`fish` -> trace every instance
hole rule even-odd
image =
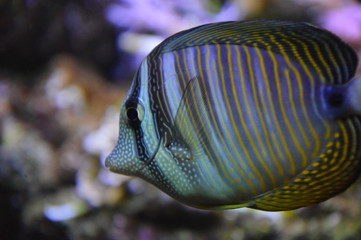
[[[267,211],[287,211],[320,203],[346,190],[359,177],[361,169],[361,76],[355,77],[358,61],[355,50],[329,31],[307,23],[282,21],[260,20],[221,22],[206,24],[174,34],[155,47],[143,61],[134,76],[132,84],[120,110],[119,137],[115,147],[105,161],[105,166],[112,172],[141,178],[180,202],[195,208],[211,210],[219,210],[245,207]]]

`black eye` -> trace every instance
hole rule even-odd
[[[132,127],[140,127],[138,126],[143,120],[145,115],[145,111],[144,106],[141,100],[142,99],[129,99],[131,100],[127,100],[122,109],[122,112],[124,120]]]
[[[126,114],[129,121],[134,122],[139,120],[138,111],[136,108],[132,107],[131,107],[127,109]]]

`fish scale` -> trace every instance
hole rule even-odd
[[[358,60],[354,50],[330,32],[309,24],[278,21],[247,21],[243,22],[224,22],[204,25],[177,33],[161,43],[145,58],[133,80],[133,84],[121,109],[119,129],[119,140],[115,148],[106,160],[106,166],[112,171],[122,174],[137,176],[151,183],[181,202],[197,208],[210,209],[225,209],[243,207],[272,211],[283,211],[311,205],[325,200],[343,191],[358,178],[361,168],[361,77],[353,79]]]

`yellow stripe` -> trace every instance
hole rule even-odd
[[[199,47],[196,47],[197,55],[197,61],[198,69],[200,76],[200,80],[203,84],[203,88],[206,89],[207,89],[204,83],[205,78],[203,73],[203,69],[201,61],[202,55],[201,57],[201,53]],[[208,131],[206,131],[206,135],[208,140],[208,142],[215,150],[215,146],[213,146],[213,140],[208,133]],[[205,94],[208,101],[208,107],[211,108],[210,104],[209,103],[209,98],[208,93],[209,92],[205,91]],[[208,174],[209,178],[213,179],[215,177],[209,173],[211,172],[208,172]],[[206,58],[204,59],[209,59],[209,51],[206,52]],[[211,159],[212,164],[216,167],[217,166],[213,159]],[[217,151],[213,151],[216,153],[218,159],[222,159],[221,158],[218,154]],[[208,154],[209,157],[210,155],[209,149],[205,147],[206,150]],[[209,126],[213,126],[215,125],[215,123],[212,125],[208,120]],[[221,181],[221,177],[219,176],[218,177]],[[228,172],[226,172],[226,175],[228,175]],[[224,173],[224,170],[222,169],[223,170],[222,172]],[[231,179],[230,177],[227,179]],[[210,114],[214,115],[211,113],[210,113]],[[246,178],[245,178],[246,180],[248,179]]]
[[[343,123],[344,122],[338,121],[338,123],[340,127],[342,132],[342,136],[344,137],[344,143],[342,144],[343,148],[343,154],[341,159],[338,163],[338,166],[342,165],[343,162],[347,159],[348,155],[348,150],[347,152],[349,145],[349,139],[347,133],[347,131]]]
[[[285,52],[283,46],[275,41],[275,44],[277,44],[287,63],[289,67],[294,73],[296,77],[298,88],[299,88],[301,108],[306,120],[307,125],[310,130],[311,134],[313,137],[315,141],[314,147],[314,151],[312,155],[312,158],[318,157],[317,156],[320,150],[320,141],[318,136],[313,126],[310,121],[308,113],[307,113],[304,101],[304,93],[302,81],[299,73],[297,69],[293,65],[288,56]],[[289,45],[296,51],[296,50],[295,46],[290,43],[289,41]],[[300,64],[303,66],[306,64]],[[313,86],[314,88],[314,84],[310,84]],[[287,42],[286,40],[283,41]],[[314,99],[313,102],[315,102]]]
[[[354,154],[358,153],[357,152],[357,145],[361,143],[356,141],[358,140],[357,139],[355,126],[351,121],[351,119],[349,119],[350,124],[349,124],[352,129],[351,131],[353,136],[354,141],[350,141],[352,142],[352,151],[350,151]],[[359,133],[361,133],[360,131]]]
[[[329,45],[326,45],[327,48],[328,58],[329,61],[332,62],[334,70],[335,69],[337,69],[338,76],[339,80],[341,80],[340,82],[331,82],[331,84],[334,84],[341,83],[342,80],[341,77],[342,79],[342,75],[340,69],[340,68],[335,60],[334,53],[333,55],[330,49]],[[338,47],[334,47],[334,51],[337,51],[338,53],[338,55],[340,55]],[[330,77],[333,78],[335,77]],[[342,60],[344,60],[343,58]]]
[[[256,148],[250,133],[248,129],[248,126],[246,126],[238,99],[238,95],[235,88],[232,88],[232,93],[233,93],[236,104],[238,115],[240,117],[241,123],[243,128],[246,133],[248,139],[252,145],[253,148]],[[260,177],[260,174],[255,167],[254,162],[253,164],[253,159],[251,159],[247,149],[244,144],[244,143],[240,137],[238,131],[236,131],[238,140],[246,156],[248,163],[255,174],[257,175],[258,179],[256,179],[256,182],[259,178],[259,180],[264,181],[262,177]],[[247,102],[248,107],[248,103],[246,89],[244,85],[243,73],[243,69],[240,61],[241,57],[240,55],[239,48],[235,48],[237,56],[237,63],[239,71],[240,71],[239,78],[242,83],[242,94]],[[252,185],[252,191],[255,195],[255,189]],[[261,186],[264,188],[264,183],[263,181]],[[249,177],[254,178],[252,175]]]
[[[215,115],[213,111],[213,114],[210,114],[212,118],[213,122],[213,126],[215,126],[215,129],[217,133],[218,134],[227,154],[238,169],[239,169],[232,156],[227,146],[228,146],[223,138],[217,122],[215,118]],[[217,69],[219,69],[219,65],[217,66],[212,65],[212,67],[209,66],[209,61],[207,61],[207,68],[206,66],[207,71],[209,70],[213,70],[213,74],[209,71],[209,75],[214,77],[218,76]],[[223,160],[223,164],[221,164],[223,173],[226,175],[229,182],[232,182],[233,180],[229,178],[228,172],[224,170],[224,166],[229,166],[227,159],[221,159]],[[254,195],[255,193],[254,188],[252,183],[248,178],[248,177],[243,178],[245,179],[251,190]],[[214,106],[217,110],[215,112],[221,113],[223,109],[220,108],[219,103]],[[211,85],[211,90],[212,96],[216,96],[217,94],[215,91],[215,86]],[[223,120],[222,123],[222,127],[225,128],[224,121],[222,115],[218,116]],[[209,99],[208,93],[206,90],[205,92],[207,96],[207,99]],[[210,50],[208,44],[207,47],[207,53]],[[218,56],[218,63],[220,63],[219,54]],[[209,108],[213,110],[211,106],[209,104]],[[229,141],[230,139],[229,134],[228,137]]]
[[[338,177],[346,172],[350,172],[351,168],[352,168],[351,164],[352,162],[350,158],[352,154],[352,149],[350,153],[348,150],[349,148],[349,143],[356,143],[356,137],[353,133],[352,139],[348,134],[345,125],[344,121],[338,121],[337,124],[341,131],[341,135],[343,138],[344,142],[342,145],[342,154],[336,154],[340,158],[333,163],[336,165],[330,165],[332,161],[322,164],[328,164],[327,169],[316,174],[317,180],[317,185],[324,183],[329,181],[333,186],[335,192],[338,191],[342,188],[348,183],[342,184],[340,188],[334,181],[335,177]],[[353,128],[353,124],[348,121],[346,122],[351,124],[349,126]],[[340,149],[336,149],[337,152]],[[348,140],[353,139],[350,141]],[[355,146],[357,145],[352,144]],[[354,133],[354,131],[351,132]],[[348,174],[349,175],[352,173]]]
[[[293,94],[293,90],[291,85],[291,81],[289,75],[289,70],[285,68],[284,73],[284,74],[286,78],[287,86],[289,97],[289,101],[291,105],[293,116],[296,122],[300,133],[307,147],[310,147],[311,145],[308,139],[306,134],[306,130],[304,130],[296,110]],[[274,71],[276,74],[276,79],[278,92],[278,96],[281,96],[282,94],[280,87],[280,81],[279,77],[278,64],[273,52],[269,49],[268,50],[269,56],[270,56],[274,66]],[[278,98],[281,104],[284,100],[281,101],[281,98]]]
[[[276,149],[277,153],[280,157],[282,159],[284,159],[285,158],[283,153],[280,147],[280,144],[278,144],[278,141],[274,133],[272,132],[271,131],[271,136],[272,140],[275,144],[274,145]],[[290,154],[287,156],[290,157]]]
[[[311,40],[311,42],[309,38],[303,38],[301,41],[298,34],[298,36],[293,37],[292,41],[296,41],[297,42],[303,46],[303,50],[313,66],[316,70],[321,78],[322,83],[326,83],[325,78],[327,77],[323,76],[323,75],[318,62],[317,64],[312,55],[314,55],[309,50],[309,44],[305,44],[305,40],[306,41],[312,44],[313,48],[312,49],[316,54],[318,58],[327,71],[329,79],[333,78],[332,73],[331,73],[328,61],[325,60],[324,57],[319,48],[320,44],[315,44],[315,41]],[[325,45],[325,42],[321,44]],[[291,33],[291,35],[295,35],[293,34]],[[300,58],[299,56],[296,57]]]
[[[337,71],[339,75],[339,82],[335,82],[338,83],[344,83],[348,81],[350,77],[353,77],[354,72],[350,72],[351,68],[347,62],[347,60],[341,55],[343,55],[340,51],[345,49],[340,49],[339,46],[334,46],[334,47],[332,50],[332,51],[328,48],[329,59],[334,63],[335,69],[339,70]],[[338,55],[341,63],[341,65],[336,62],[335,59],[335,55]],[[346,74],[346,76],[345,77],[342,73],[341,67]],[[353,57],[349,55],[350,52],[347,52],[347,53],[348,57],[352,58]],[[345,54],[346,52],[342,52]],[[355,65],[357,64],[355,63],[354,63]]]
[[[252,91],[252,95],[256,106],[257,113],[259,118],[262,119],[262,114],[260,108],[260,104],[257,98],[257,90],[255,84],[256,81],[252,67],[252,62],[248,47],[244,46],[242,46],[246,54],[248,69],[249,72]],[[252,111],[250,108],[249,103],[247,97],[246,99],[247,94],[245,94],[246,90],[244,84],[244,79],[242,82],[242,86],[244,91],[245,101],[246,101],[247,111],[251,120],[253,131],[255,133],[257,141],[260,143],[262,143],[258,129],[256,125],[255,126],[255,121],[253,117]],[[264,162],[261,157],[257,148],[254,142],[253,137],[252,139],[251,137],[250,142],[254,151],[262,166],[267,169],[267,173],[272,175],[273,176],[268,170]],[[264,185],[264,181],[263,177],[261,177],[262,181],[263,187]],[[255,168],[254,167],[253,163],[251,163],[252,168]],[[242,73],[241,75],[241,79],[243,79]],[[265,123],[261,120],[262,124],[264,124]],[[257,175],[259,175],[259,173],[257,170]],[[264,146],[263,149],[264,151]]]
[[[271,88],[268,81],[267,80],[268,78],[265,67],[262,54],[260,52],[259,48],[255,45],[255,50],[258,56],[260,63],[260,65],[265,85],[266,92],[269,105],[269,108],[265,102],[265,98],[261,98],[262,103],[266,108],[268,111],[265,112],[267,113],[266,117],[271,125],[276,127],[276,129],[281,140],[283,146],[287,152],[288,157],[291,164],[291,171],[293,175],[293,173],[295,169],[294,167],[295,165],[290,153],[288,150],[287,143],[284,137],[284,135],[280,127],[279,122],[276,115],[275,110],[276,109],[273,103],[273,99],[272,99],[270,90]],[[280,82],[278,74],[277,63],[275,60],[273,63],[274,68],[276,85],[277,89],[277,93],[279,97],[280,106],[281,105],[283,101],[281,101],[282,93],[281,93],[279,84]],[[268,112],[271,112],[271,114],[273,121],[269,118]],[[280,164],[279,163],[276,159],[275,162],[278,166]],[[278,143],[274,144],[273,145],[278,147]],[[266,128],[265,130],[264,128],[265,133],[267,132]],[[284,120],[288,120],[287,118]],[[283,155],[282,153],[281,156]]]
[[[270,126],[275,126],[279,136],[283,144],[282,144],[285,149],[288,149],[285,144],[286,142],[278,121],[276,116],[275,109],[271,95],[270,88],[262,54],[261,55],[260,50],[257,46],[253,46],[258,56],[260,62],[261,70],[263,76],[267,98],[269,105],[268,107],[264,97],[261,97],[261,102],[265,110],[263,111],[266,117],[266,119]],[[284,170],[279,162],[276,158],[272,149],[273,146],[279,149],[277,151],[281,158],[283,158],[283,155],[278,145],[277,141],[272,145],[270,141],[270,136],[268,135],[268,131],[264,125],[262,125],[263,130],[266,137],[267,145],[271,152],[272,158],[278,169],[280,175],[284,175]],[[281,97],[281,94],[279,84],[279,78],[277,72],[277,64],[274,63],[274,68],[277,87],[278,92],[278,96]],[[274,134],[272,141],[276,140]],[[289,159],[291,163],[293,159],[291,157]],[[270,114],[273,118],[271,120]],[[282,102],[280,100],[280,105]],[[290,152],[288,155],[290,157]],[[271,131],[271,135],[273,134]]]
[[[287,129],[290,134],[293,141],[293,142],[300,153],[302,157],[302,166],[306,166],[307,162],[307,157],[296,136],[290,123],[283,103],[285,99],[282,99],[282,95],[279,77],[277,73],[276,76],[276,86],[278,94],[278,100],[280,104],[281,113],[283,118],[281,118],[285,121]],[[295,174],[295,163],[293,159],[291,157],[290,161],[292,168],[292,174]],[[275,109],[272,103],[272,99],[270,97],[269,101],[270,101],[272,105],[271,107],[273,116],[276,120],[276,117],[274,109]],[[290,98],[291,102],[293,102],[292,95],[292,89],[289,89]],[[278,73],[278,70],[276,66],[274,70]],[[263,71],[264,77],[266,77],[266,73],[264,72]],[[280,134],[283,139],[283,135],[281,131]],[[262,67],[264,68],[264,63],[262,63]],[[289,86],[289,82],[288,80],[288,84]],[[303,130],[302,128],[301,131]]]
[[[173,69],[176,71],[176,74],[174,74],[176,77],[177,85],[181,90],[182,88],[180,85],[182,80],[179,77],[180,75],[184,82],[184,78],[181,67],[180,68],[179,56],[178,52],[173,52],[175,61],[175,65]],[[198,176],[210,187],[212,187],[216,186],[216,188],[217,188],[221,187],[214,181],[214,178],[212,178],[206,177],[201,169],[200,164],[199,166],[200,161],[194,161],[196,162],[196,166],[198,169],[198,173],[202,176]],[[203,165],[206,172],[206,175],[207,173],[209,177],[211,174],[207,165]],[[172,62],[170,59],[169,60],[169,62]],[[217,170],[216,173],[217,174],[218,174]],[[219,191],[221,189],[218,189],[218,190]],[[178,71],[176,70],[177,68],[178,70]],[[175,92],[173,91],[172,91],[173,93]]]
[[[287,81],[287,87],[289,95],[289,101],[291,105],[292,112],[297,124],[298,128],[307,147],[311,147],[311,145],[306,135],[306,130],[301,126],[303,126],[296,111],[296,108],[294,100],[292,85],[291,84],[290,73],[289,69],[285,69],[284,71],[284,75]]]
[[[220,59],[219,61],[220,73],[221,77],[223,93],[223,97],[226,99],[226,103],[234,131],[237,137],[239,143],[249,163],[253,163],[246,148],[240,135],[238,129],[238,127],[235,122],[232,109],[228,100],[228,95],[226,89],[223,69],[221,65],[222,61]],[[235,79],[233,73],[233,68],[234,70],[233,64],[231,58],[232,54],[231,53],[230,45],[227,45],[227,54],[228,58],[227,61],[229,69],[230,76],[230,80],[232,84],[232,89],[233,97],[237,105],[237,108],[240,109],[238,99],[238,95],[235,86],[236,86]],[[248,183],[250,187],[254,189],[254,185],[248,180],[247,176],[244,175],[243,171],[239,168],[237,163],[233,161],[233,163],[236,167],[238,171],[244,178]],[[242,158],[237,150],[235,152],[244,170],[248,169],[247,168],[244,163]],[[239,117],[241,118],[242,125],[244,125],[243,114],[238,110]],[[232,146],[232,149],[237,149],[231,138],[229,136],[229,140]],[[218,55],[220,56],[220,49],[218,45],[217,46]],[[238,47],[234,47],[238,54],[239,52]],[[246,129],[246,126],[243,127]]]
[[[185,76],[184,75],[183,70],[180,65],[180,61],[178,52],[174,52],[175,57],[176,61],[176,69],[178,69],[177,73],[174,75],[176,75],[180,85],[182,86],[181,89],[183,89],[183,95],[184,93],[184,92],[186,84]],[[220,190],[221,186],[217,186],[219,185],[214,181],[214,178],[205,177],[203,174],[203,172],[200,168],[199,163],[200,165],[200,160],[196,161],[197,165],[199,171],[198,171],[201,175],[203,180],[210,186],[217,188],[219,192],[223,192],[221,191]],[[185,50],[182,50],[180,54],[183,55],[184,59],[185,59],[186,54]],[[205,164],[205,168],[208,175],[210,176],[211,174],[208,168]],[[216,175],[218,175],[218,171],[215,171]],[[188,62],[184,61],[184,65],[185,64]],[[224,186],[225,185],[221,183],[221,185],[222,185]],[[186,69],[188,69],[187,66]],[[178,77],[179,75],[180,77],[180,78]],[[209,182],[211,181],[212,183]]]
[[[249,72],[252,91],[252,95],[255,103],[258,117],[261,119],[262,129],[266,132],[266,128],[264,124],[264,121],[262,121],[262,113],[260,108],[260,104],[257,97],[257,91],[255,83],[256,81],[254,74],[251,57],[249,52],[248,47],[243,46],[243,48],[246,54],[247,60],[248,70]],[[253,117],[252,111],[249,107],[248,102],[249,101],[245,99],[247,102],[247,110],[251,119],[253,129],[255,133],[258,143],[262,143],[257,126],[255,125],[255,121]],[[254,150],[254,151],[260,160],[262,165],[264,165],[264,162],[262,161],[257,149],[253,141],[251,143]],[[262,146],[262,150],[264,151],[264,146]]]
[[[263,111],[267,121],[271,125],[275,125],[279,126],[279,124],[276,117],[275,110],[275,109],[271,95],[270,88],[266,71],[262,55],[259,48],[255,46],[254,49],[257,53],[260,64],[260,68],[262,72],[263,78],[263,83],[264,81],[266,87],[265,88],[269,105],[269,106],[266,104],[265,99],[263,96],[260,97],[262,106],[264,106],[264,111]],[[278,169],[280,175],[284,175],[284,171],[278,160],[277,160],[273,150],[272,146],[268,132],[269,131],[265,125],[264,121],[262,121],[263,117],[262,116],[261,121],[262,129],[265,136],[266,143],[272,159]],[[274,120],[273,123],[270,117],[269,112],[271,112],[271,114]],[[283,136],[282,132],[279,132],[281,138],[283,138]],[[278,76],[276,76],[276,80],[279,81]],[[258,114],[263,114],[260,112],[258,112]],[[265,148],[264,146],[261,147]],[[273,144],[276,145],[278,144]]]
[[[317,110],[318,109],[316,104],[315,97],[314,88],[315,90],[315,81],[313,76],[302,58],[298,55],[296,55],[297,58],[300,63],[300,65],[304,70],[310,81],[312,93],[312,99],[313,109],[315,110],[318,117],[321,121],[323,125],[325,128],[325,137],[324,135],[325,140],[328,140],[331,136],[331,129],[329,125],[319,113]],[[319,151],[320,145],[318,136],[315,131],[312,124],[311,124],[307,113],[305,109],[303,109],[303,111],[306,117],[307,126],[310,128],[311,132],[312,135],[315,140],[315,149],[312,155],[312,159],[313,158],[317,157]],[[297,48],[289,41],[285,40],[283,41],[287,43],[295,50],[292,51],[297,52]],[[293,40],[297,41],[306,48],[306,47],[303,42],[300,42],[297,38]],[[309,56],[309,60],[313,62],[314,61],[311,56]],[[320,75],[320,71],[318,68],[319,75],[322,81],[322,75]],[[280,47],[283,52],[283,48],[281,45]],[[299,76],[298,74],[297,80],[299,80]],[[302,107],[304,107],[304,103],[303,102]],[[289,60],[287,55],[287,60]],[[303,95],[302,97],[302,102],[303,100]]]
[[[313,43],[314,49],[315,49],[318,56],[318,57],[325,68],[327,70],[328,76],[331,79],[333,77],[329,65],[328,61],[327,63],[323,56],[318,46],[314,44],[314,41]],[[306,52],[310,52],[308,50],[308,48]]]
[[[178,84],[179,84],[181,90],[184,91],[185,87],[186,87],[185,82],[185,78],[183,74],[183,70],[180,65],[180,63],[179,54],[184,55],[184,49],[183,51],[179,52],[181,51],[174,52],[176,66],[177,72],[174,74],[176,75],[179,82]],[[180,78],[178,77],[180,74]]]
[[[283,40],[288,43],[291,47],[297,59],[300,60],[302,59],[299,54],[297,50],[297,46],[296,46],[291,42],[294,41],[295,41],[302,45],[303,46],[302,50],[305,54],[316,71],[320,77],[322,83],[325,83],[325,76],[323,76],[322,72],[318,65],[313,58],[308,48],[309,45],[304,44],[304,42],[302,41],[300,41],[296,38],[294,39],[291,40],[293,41]]]
[[[222,90],[223,94],[221,95],[225,101],[228,110],[228,114],[226,115],[230,116],[230,119],[232,123],[233,129],[236,129],[235,133],[239,135],[236,124],[235,123],[234,118],[230,104],[228,100],[228,96],[226,91],[226,87],[225,83],[224,74],[222,63],[220,46],[216,45],[217,50],[218,66],[220,73],[222,86]],[[237,151],[233,151],[237,156],[239,161],[242,165],[243,169],[245,166],[242,160],[242,158],[239,154],[239,151],[236,150],[237,149],[233,142],[233,140],[231,136],[230,135],[228,130],[226,130],[226,134],[230,144],[232,145],[232,149]],[[234,82],[233,72],[232,71],[232,64],[230,60],[231,54],[228,48],[227,50],[228,56],[228,63],[230,70],[231,77],[231,81]],[[231,161],[232,159],[233,164],[241,174],[244,178],[244,174],[243,172],[239,167],[236,161],[230,155]],[[222,122],[223,129],[227,129],[227,127],[224,123],[224,121],[220,121]],[[226,46],[229,47],[229,45]]]
[[[191,66],[193,73],[195,72],[194,67],[194,65],[187,60],[186,56],[190,56],[190,59],[193,59],[193,55],[191,47],[188,52],[189,53],[185,52],[183,53],[183,57],[184,65],[188,67],[186,67],[186,73],[189,80],[192,79],[192,75],[189,71],[189,67],[187,66],[192,65]],[[217,166],[214,162],[214,159],[210,159],[215,167],[215,171],[217,175],[216,177],[219,179],[223,187],[227,187],[222,180],[222,177],[219,175],[218,170],[216,167]],[[208,131],[205,131],[209,143],[209,145],[210,143],[215,150],[215,146],[213,146],[213,142],[211,137],[209,136]],[[208,119],[203,116],[202,120],[209,124],[207,125],[216,127],[216,124],[211,124]],[[204,147],[205,152],[206,150],[207,156],[211,156],[209,149],[206,147]],[[198,108],[196,107],[195,107],[198,116],[201,116],[201,115]],[[202,122],[201,120],[201,124],[203,128],[203,129],[207,129],[203,121]],[[212,176],[209,172],[209,179],[213,180],[214,176],[215,177],[212,173]],[[193,118],[194,114],[190,114],[191,117],[193,122],[198,121]],[[195,99],[194,92],[192,92],[192,95],[194,103],[196,102]],[[225,175],[229,181],[231,179],[230,178],[227,173]],[[224,167],[221,163],[222,169],[223,167],[222,171],[225,172]],[[218,159],[220,159],[219,154],[218,156],[217,151],[214,152],[217,154]],[[208,95],[207,91],[205,95]],[[213,114],[211,114],[212,116],[213,118]],[[216,183],[215,186],[217,186]]]
[[[269,46],[267,50],[273,63],[275,73],[277,93],[278,97],[278,100],[280,104],[282,114],[287,126],[288,130],[291,134],[291,136],[296,146],[302,156],[303,161],[302,165],[306,167],[307,158],[304,152],[297,139],[289,121],[283,105],[284,99],[282,99],[282,94],[280,85],[280,81],[278,71],[278,65],[273,53],[271,51]],[[273,101],[271,97],[270,89],[271,89],[267,81],[265,81],[268,99],[270,105],[270,109],[274,123],[283,147],[285,151],[291,166],[291,174],[294,175],[296,174],[296,167],[294,159],[289,150],[287,146],[287,141],[286,141],[275,112],[275,106],[273,105]],[[262,55],[256,45],[254,45],[261,63],[261,69],[263,74],[263,78],[267,80],[267,74],[266,72]],[[271,39],[275,44],[279,44],[275,39],[271,37]],[[310,145],[308,140],[306,136],[306,144]],[[304,134],[303,128],[301,126],[301,132]],[[292,104],[295,99],[291,99]],[[289,93],[292,94],[292,90],[290,90]],[[263,40],[259,41],[263,43]]]
[[[297,58],[300,62],[305,71],[310,80],[312,92],[312,99],[313,107],[315,110],[318,116],[325,128],[326,132],[325,133],[325,137],[324,137],[327,141],[331,136],[331,129],[329,125],[319,113],[317,110],[317,106],[315,100],[314,102],[315,95],[314,90],[315,82],[314,78],[304,61],[304,59],[297,54],[295,54]],[[325,78],[322,74],[321,70],[315,62],[307,48],[307,45],[303,43],[305,42],[299,40],[298,38],[294,38],[293,41],[295,41],[302,45],[310,62],[316,70],[319,76],[322,83],[326,83]],[[330,71],[328,65],[324,59],[323,58],[321,59],[328,70],[330,78],[332,78],[331,72]],[[296,47],[294,47],[291,41],[284,41],[293,47],[295,52],[297,52]],[[316,151],[313,153],[313,157],[316,157],[317,152]],[[323,55],[319,52],[319,48],[318,51],[318,55]],[[334,58],[333,61],[334,63]]]
[[[171,111],[169,107],[168,102],[161,99],[161,96],[166,96],[165,89],[164,87],[161,87],[160,90],[163,93],[159,94],[158,93],[153,91],[153,89],[152,88],[150,92],[153,94],[155,94],[155,99],[156,97],[159,106],[161,110],[161,112],[166,113],[171,113]],[[164,114],[164,116],[166,119],[162,121],[170,122],[172,121],[168,118],[169,116],[169,114]],[[163,66],[163,59],[160,57],[158,57],[159,62],[160,66]],[[152,99],[152,97],[149,98]],[[156,61],[155,63],[157,63]],[[157,83],[156,85],[158,85]]]
[[[345,153],[343,160],[352,163],[350,162],[359,161],[359,159],[355,159],[356,158],[357,148],[357,144],[360,144],[357,142],[357,138],[355,129],[353,124],[351,121],[351,119],[347,119],[347,122],[343,121],[339,121],[342,131],[345,136],[345,142],[343,145]],[[352,135],[349,134],[345,126],[347,123],[351,129],[350,131]],[[348,153],[346,153],[347,148],[351,148],[350,152]],[[355,158],[351,161],[351,157]],[[345,163],[340,162],[340,165]]]
[[[203,129],[207,129],[207,131],[205,131],[206,137],[208,139],[208,143],[210,144],[212,149],[216,149],[215,145],[212,143],[214,142],[210,135],[208,131],[209,127],[213,128],[215,127],[219,127],[214,123],[216,122],[210,122],[210,119],[205,117],[200,114],[198,107],[196,107],[197,115],[199,116],[199,120],[193,118],[193,114],[190,114],[193,122],[201,120],[201,124],[203,128]],[[193,75],[196,75],[196,72],[194,68],[194,62],[190,63],[189,60],[187,60],[186,56],[189,55],[190,59],[194,59],[192,49],[190,48],[188,53],[184,56],[184,65],[187,66],[187,71],[188,79],[192,79],[192,76],[188,70],[189,70],[189,66],[190,64],[191,68]],[[218,178],[224,188],[228,188],[227,192],[228,191],[231,190],[232,192],[232,188],[225,184],[225,183],[222,178],[217,167],[218,165],[214,162],[221,159],[220,155],[218,155],[218,151],[214,151],[217,157],[217,159],[209,158],[213,165]],[[230,177],[226,171],[223,165],[224,164],[220,164],[222,168],[222,172],[224,173],[226,172],[225,177],[230,181]],[[207,156],[211,156],[211,153],[209,149],[205,146],[203,146],[203,148],[207,154]],[[215,176],[209,172],[208,173],[208,178],[214,181]],[[192,104],[196,103],[194,92],[192,92],[193,102]],[[204,86],[204,83],[203,79],[196,79],[191,81],[201,81]],[[207,95],[207,99],[209,99],[207,90],[205,93]],[[211,110],[211,106],[209,106],[209,102],[208,100],[208,106]],[[225,189],[220,188],[220,192]],[[213,114],[210,115],[213,117]],[[205,164],[201,165],[205,166]],[[204,88],[205,89],[205,85]]]
[[[165,99],[169,102],[170,108],[174,111],[169,111],[169,113],[171,113],[176,112],[177,108],[177,106],[176,98],[173,99],[167,96],[176,96],[178,91],[180,90],[179,83],[178,74],[169,75],[165,76],[163,70],[163,75],[164,81],[164,83],[166,78],[169,81],[171,78],[172,86],[173,87],[164,87],[164,89],[169,89],[170,93],[167,92],[166,98]],[[165,61],[163,61],[169,64],[163,66],[163,68],[172,69],[172,71],[176,71],[175,70],[174,62],[169,53],[165,53],[167,54],[164,54]],[[178,54],[174,52],[173,56]],[[175,79],[172,79],[173,75]],[[177,88],[177,92],[176,90]]]

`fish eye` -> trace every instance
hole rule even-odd
[[[131,107],[126,110],[126,115],[129,121],[134,122],[139,120],[139,116],[137,108]]]
[[[137,101],[133,100],[128,101],[126,105],[125,104],[124,115],[125,119],[129,120],[128,121],[128,123],[132,124],[143,121],[144,115],[144,107],[141,101],[138,99]]]

